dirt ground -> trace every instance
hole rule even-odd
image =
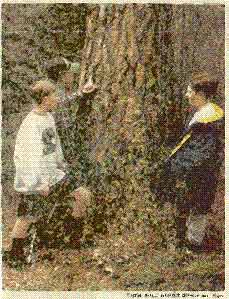
[[[34,265],[16,269],[9,268],[7,265],[3,264],[3,289],[8,290],[72,291],[99,290],[176,290],[196,290],[203,291],[207,290],[222,291],[224,288],[224,256],[223,252],[212,252],[196,254],[191,252],[183,252],[159,250],[155,250],[151,244],[142,244],[134,242],[130,235],[125,239],[121,236],[117,238],[109,239],[102,235],[96,246],[80,249],[82,250],[70,249],[63,250],[53,249],[43,249],[39,251],[38,259]],[[10,235],[15,219],[18,199],[12,190],[8,195],[7,205],[3,200],[3,248],[7,248],[10,244]]]

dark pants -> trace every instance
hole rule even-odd
[[[180,190],[176,188],[176,179],[168,175],[164,175],[161,180],[157,185],[155,189],[156,193],[158,199],[162,204],[167,201],[173,203],[177,208],[177,215],[175,221],[176,222],[177,238],[181,246],[185,240],[187,232],[187,227],[188,219],[194,219],[199,216],[203,215],[203,219],[211,208],[215,198],[217,184],[218,168],[213,169],[206,167],[207,168],[202,167],[201,169],[197,168],[190,176],[185,178],[186,187],[180,189]],[[195,224],[190,221],[188,222],[194,227]],[[189,217],[193,214],[192,218]],[[203,226],[203,230],[205,229]]]
[[[218,172],[217,169],[212,170],[212,169],[207,168],[209,169],[203,169],[192,174],[192,175],[187,181],[188,189],[188,193],[187,198],[185,201],[186,209],[191,210],[196,214],[207,214],[209,211],[214,201],[217,185],[217,176]]]
[[[21,194],[21,200],[17,211],[17,215],[18,217],[25,216],[33,216],[37,217],[41,216],[42,212],[44,212],[48,209],[52,207],[55,202],[61,202],[61,198],[62,199],[67,195],[74,191],[79,186],[75,178],[71,176],[65,176],[61,181],[51,187],[50,194],[46,197],[43,196],[39,194]]]

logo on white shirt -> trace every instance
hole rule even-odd
[[[44,145],[43,150],[43,155],[48,155],[54,153],[56,149],[56,138],[54,129],[51,127],[47,128],[42,132],[42,141]]]

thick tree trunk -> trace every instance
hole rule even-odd
[[[87,20],[87,36],[83,53],[81,76],[79,86],[80,90],[91,76],[97,87],[97,92],[91,103],[92,108],[89,117],[89,123],[85,132],[90,154],[90,163],[95,168],[88,180],[98,198],[98,193],[102,199],[101,205],[101,213],[105,213],[104,218],[111,223],[113,218],[112,232],[119,232],[127,229],[136,230],[142,237],[150,216],[157,212],[152,204],[153,200],[149,189],[150,177],[150,167],[149,162],[152,158],[155,162],[160,149],[160,144],[162,135],[158,127],[159,120],[160,100],[158,94],[159,62],[155,47],[157,40],[156,25],[159,6],[151,5],[112,5],[108,4],[98,6],[93,9]]]

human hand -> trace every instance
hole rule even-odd
[[[90,77],[85,85],[82,87],[81,92],[84,94],[89,94],[94,92],[97,88],[97,86],[93,83],[92,76],[90,76]]]
[[[45,197],[46,197],[50,194],[50,190],[49,185],[48,187],[47,185],[43,187],[42,190],[39,191],[39,194]]]

